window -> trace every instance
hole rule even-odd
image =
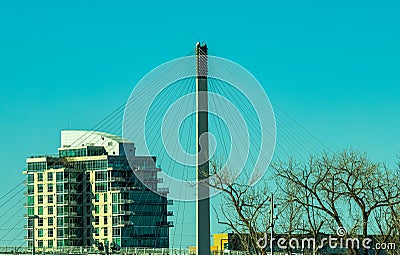
[[[28,185],[28,195],[33,195],[34,193],[34,185]]]
[[[96,171],[95,174],[95,180],[98,181],[107,181],[107,171]]]
[[[59,247],[63,247],[64,245],[64,240],[58,240],[57,243],[58,248]]]
[[[48,203],[53,203],[54,202],[53,197],[53,195],[48,195]]]
[[[106,202],[108,201],[108,195],[109,194],[105,193],[103,195],[103,201]]]
[[[118,203],[118,195],[120,194],[116,193],[113,193],[112,196],[112,202],[114,203]]]
[[[57,172],[56,175],[56,181],[59,182],[63,182],[64,176],[63,172]]]
[[[38,209],[38,215],[43,215],[43,206],[39,206]]]
[[[28,207],[28,216],[33,216],[34,214],[34,207]]]
[[[99,194],[95,194],[95,202],[99,202]]]
[[[28,184],[33,184],[34,182],[34,174],[28,174],[27,180],[28,178]]]
[[[113,228],[113,235],[116,236],[120,236],[121,233],[120,228]]]
[[[95,232],[94,230],[95,236],[99,236],[99,228],[95,228]]]
[[[97,225],[99,224],[99,218],[100,217],[96,216],[94,218],[94,224]]]
[[[53,237],[53,229],[51,228],[52,229],[48,229],[48,237]]]
[[[106,226],[103,230],[103,235],[106,236],[108,235],[108,229]]]
[[[117,204],[113,204],[112,207],[112,213],[118,213],[119,212],[118,207],[118,205]]]
[[[107,225],[108,223],[108,217],[106,216],[104,216],[103,221],[104,221],[104,225]]]
[[[53,213],[53,206],[50,206],[46,209],[48,209],[48,215],[52,215]]]
[[[64,229],[60,228],[58,228],[57,231],[57,238],[63,238],[64,236]]]
[[[34,196],[28,196],[28,197],[27,201],[28,199],[27,203],[28,201],[28,206],[33,206],[34,204]]]
[[[57,183],[56,186],[56,192],[58,193],[62,193],[64,189],[64,187],[63,183]]]
[[[120,221],[118,216],[113,216],[112,218],[112,222],[113,226],[116,225],[117,225],[121,222]]]
[[[100,183],[96,183],[95,188],[95,192],[106,192],[107,190],[107,182],[98,182]]]
[[[63,206],[57,206],[57,215],[62,216],[60,215],[64,215],[64,210]]]
[[[40,217],[38,220],[38,226],[43,226],[43,220],[44,222],[43,218]]]
[[[108,213],[108,206],[106,205],[104,205],[104,212],[105,214]]]
[[[48,184],[47,187],[49,193],[52,193],[53,191],[53,184]]]
[[[95,214],[99,214],[99,205],[95,205]]]
[[[58,195],[56,196],[57,198],[57,203],[59,204],[63,204],[64,202],[64,195]]]
[[[53,181],[53,173],[49,172],[48,174],[47,172],[47,181]]]
[[[57,218],[57,227],[63,227],[64,223],[64,219],[62,218]]]
[[[38,232],[38,237],[43,237],[43,229],[39,229]]]
[[[38,195],[38,204],[43,204],[43,195]]]
[[[49,218],[48,219],[48,226],[53,226],[53,218],[51,217]]]
[[[38,246],[39,248],[43,248],[43,240],[39,240],[38,242]]]
[[[32,163],[28,163],[27,170],[30,171],[36,172],[43,171],[45,168],[46,170],[46,162],[30,162]]]
[[[43,191],[43,184],[39,184],[37,185],[38,191],[38,193],[42,193]]]
[[[43,173],[38,173],[37,176],[39,182],[43,181]]]
[[[48,246],[49,248],[53,248],[53,240],[48,240]]]

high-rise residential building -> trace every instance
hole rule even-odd
[[[27,197],[27,233],[28,246],[32,247],[34,234],[35,247],[44,248],[54,248],[68,246],[91,246],[100,244],[107,245],[117,244],[122,247],[169,247],[169,229],[174,224],[167,218],[173,214],[166,208],[172,201],[167,199],[168,188],[159,188],[158,184],[163,181],[156,176],[160,170],[157,166],[155,156],[136,156],[134,143],[125,140],[120,137],[102,132],[66,130],[61,132],[61,145],[56,156],[33,156],[27,159],[27,168],[24,172],[27,177],[27,189],[25,193]],[[136,176],[141,175],[146,184],[145,186]],[[158,190],[159,195],[151,190]],[[35,231],[31,229],[35,224]]]

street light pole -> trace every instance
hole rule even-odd
[[[270,210],[271,216],[270,214],[271,220],[271,228],[270,245],[271,255],[273,255],[273,239],[274,223],[274,206],[275,208],[273,194],[271,194],[271,212]]]

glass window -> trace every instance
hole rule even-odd
[[[95,188],[95,192],[106,192],[107,190],[107,182],[98,182],[100,183],[96,183]]]
[[[33,195],[34,193],[34,185],[28,185],[28,195]]]
[[[57,195],[57,203],[59,204],[63,204],[64,202],[64,195]]]
[[[104,212],[105,214],[108,213],[108,206],[106,205],[104,205]]]
[[[64,187],[63,183],[57,183],[56,186],[56,192],[59,193],[63,193]]]
[[[99,205],[95,205],[95,213],[98,214],[99,214]]]
[[[27,201],[28,199],[27,203],[28,201],[28,206],[33,206],[34,204],[34,196],[28,196],[28,197]]]
[[[38,204],[43,204],[43,195],[38,195]]]
[[[116,193],[113,193],[112,196],[112,202],[114,203],[118,203],[118,195],[120,194]]]
[[[51,215],[53,214],[53,206],[50,206],[46,209],[48,209],[48,214]]]
[[[108,229],[106,226],[103,230],[103,235],[106,236],[108,235]]]
[[[33,184],[34,182],[34,174],[28,174],[28,178],[27,176],[28,180],[28,184]]]
[[[53,237],[53,229],[51,228],[49,229],[48,230],[48,237]]]
[[[46,162],[30,162],[29,164],[28,162],[27,170],[30,171],[36,172],[43,171],[45,168],[46,170]]]
[[[105,193],[103,195],[103,201],[106,202],[108,201],[108,195],[109,194]]]
[[[53,240],[48,240],[48,246],[49,248],[53,248]],[[49,235],[49,237],[50,237],[50,236]],[[51,237],[52,237],[52,236],[51,235]]]
[[[57,172],[56,175],[56,181],[59,182],[63,182],[64,178],[64,176],[63,172]]]
[[[38,240],[38,246],[39,248],[43,248],[43,240]]]
[[[53,199],[53,195],[48,195],[48,203],[53,203],[54,202]]]
[[[43,215],[43,206],[39,206],[38,209],[38,215]]]
[[[43,191],[43,184],[39,184],[37,185],[38,191],[38,193],[42,193]]]
[[[34,207],[28,207],[28,216],[33,216],[34,214]]]
[[[57,219],[57,227],[63,227],[64,223],[64,219],[60,217],[58,218]]]
[[[107,181],[107,171],[96,171],[95,174],[95,180],[98,181]]]
[[[48,219],[48,226],[53,226],[53,218],[51,217],[49,218]]]
[[[106,216],[104,216],[103,219],[105,225],[109,224],[108,223],[108,217]]]
[[[57,238],[63,238],[64,236],[64,229],[60,228],[58,228],[57,231]],[[64,244],[60,245],[63,246],[63,245]]]
[[[53,184],[47,184],[48,192],[51,193],[53,192]]]
[[[118,207],[118,205],[117,204],[113,204],[112,207],[112,213],[118,213],[119,212]]]
[[[99,194],[95,194],[95,202],[99,202]]]
[[[43,220],[44,222],[43,218],[40,217],[38,220],[38,226],[43,226]]]
[[[64,215],[64,210],[63,206],[57,206],[57,215],[62,216],[60,215]]]
[[[52,172],[48,172],[47,175],[47,181],[53,181],[53,173]]]
[[[43,181],[43,173],[38,173],[37,176],[39,182]]]
[[[38,237],[43,237],[43,229],[39,229],[38,232]]]

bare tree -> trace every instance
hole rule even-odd
[[[210,187],[220,190],[223,194],[223,203],[219,208],[215,208],[219,223],[225,225],[235,233],[240,242],[243,249],[253,254],[266,254],[267,251],[258,247],[258,241],[263,233],[267,232],[269,228],[269,220],[268,215],[270,197],[268,196],[269,192],[266,183],[255,186],[238,182],[234,176],[225,173],[229,171],[221,171],[220,166],[216,163],[212,163],[210,172],[215,176],[209,183]]]
[[[326,222],[328,227],[342,227],[347,226],[349,235],[360,235],[365,239],[369,234],[368,230],[371,223],[370,215],[376,210],[384,208],[393,208],[400,203],[400,184],[399,171],[387,169],[384,164],[376,163],[369,160],[366,155],[355,151],[344,151],[331,155],[325,154],[320,158],[311,157],[307,164],[292,163],[294,161],[284,162],[280,162],[273,165],[278,177],[293,184],[297,189],[294,195],[294,201],[303,206],[308,213],[308,219],[315,217],[316,211],[320,213],[319,226],[323,227],[321,222]],[[315,228],[316,224],[309,222],[312,229],[320,231],[320,227]],[[353,250],[353,252],[359,252],[358,248]]]

